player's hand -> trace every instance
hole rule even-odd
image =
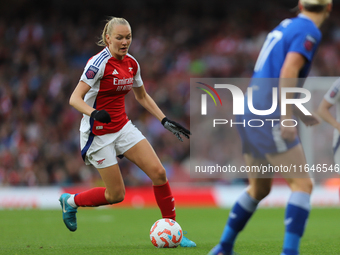
[[[183,142],[183,141],[180,135],[182,135],[189,139],[190,138],[189,135],[191,135],[191,132],[179,124],[173,121],[172,121],[165,117],[166,118],[163,118],[161,122],[164,127],[175,135],[179,140]]]
[[[300,120],[307,126],[312,126],[316,125],[320,123],[320,121],[316,116],[312,115],[302,115],[304,116],[299,116]]]
[[[314,112],[313,115],[305,115],[299,108],[298,110],[296,106],[294,106],[294,115],[298,117],[306,126],[313,126],[319,124],[321,122],[317,115]]]
[[[99,110],[94,110],[91,114],[91,118],[92,118],[97,121],[108,124],[109,123],[111,122],[111,118],[109,114],[106,110],[102,110],[98,111]]]
[[[294,141],[295,137],[296,138],[298,131],[297,133],[297,128],[292,125],[296,124],[292,121],[290,121],[286,120],[285,123],[286,126],[282,126],[280,127],[281,135],[282,139],[286,140],[290,142]]]

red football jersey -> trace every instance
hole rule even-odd
[[[112,56],[108,48],[107,47],[89,60],[85,68],[80,80],[88,84],[91,88],[85,96],[84,101],[89,105],[98,110],[105,110],[111,115],[111,122],[107,124],[96,121],[84,114],[81,124],[80,131],[85,132],[91,131],[95,135],[103,135],[109,133],[113,133],[117,132],[129,121],[125,111],[125,95],[134,87],[139,87],[143,85],[143,82],[140,75],[140,67],[135,58],[128,54],[122,60],[118,60]]]

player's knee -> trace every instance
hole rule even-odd
[[[270,192],[271,190],[271,186],[263,186],[261,187],[255,187],[249,190],[250,191],[250,195],[255,198],[255,199],[260,201],[261,200],[265,198]]]
[[[299,182],[299,184],[297,188],[299,190],[303,192],[305,192],[311,194],[313,189],[313,183],[311,179],[305,179],[301,182]]]
[[[290,186],[293,192],[303,192],[311,194],[313,189],[313,183],[312,179],[306,178],[300,178],[298,179],[292,179],[291,182]]]
[[[269,188],[264,188],[266,189],[262,189],[258,191],[257,200],[261,200],[265,198],[270,192],[271,189]]]
[[[314,185],[312,181],[310,181],[307,186],[306,188],[306,192],[310,194],[311,194],[313,189]]]
[[[114,204],[119,203],[123,201],[125,197],[125,190],[120,190],[122,191],[111,193],[107,193],[105,196],[106,199],[109,204]]]
[[[167,181],[166,172],[164,168],[162,167],[155,167],[155,169],[153,171],[152,177],[152,181],[154,184],[158,184],[160,183],[162,184],[166,182]]]

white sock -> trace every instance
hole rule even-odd
[[[74,199],[75,195],[72,195],[68,198],[67,203],[74,208],[77,208],[78,207],[75,203]]]

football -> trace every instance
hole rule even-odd
[[[181,227],[177,222],[171,219],[158,219],[152,226],[150,230],[150,239],[153,245],[158,248],[175,248],[180,244],[182,240],[183,234]]]

